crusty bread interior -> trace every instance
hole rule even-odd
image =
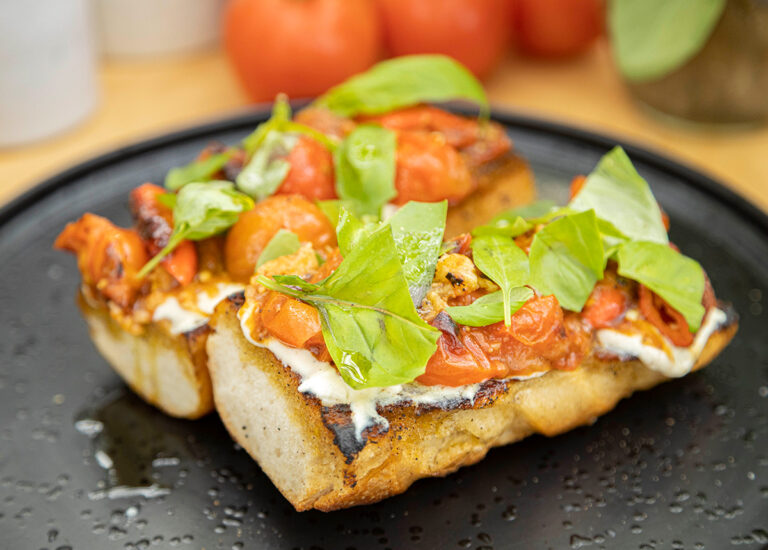
[[[91,305],[79,294],[78,303],[89,327],[92,340],[99,351],[131,388],[145,400],[172,416],[193,419],[203,416],[212,410],[213,404],[210,377],[208,372],[205,345],[208,330],[207,326],[192,332],[176,336],[169,335],[161,327],[154,323],[147,325],[144,334],[137,336],[126,331],[110,316],[107,308]]]

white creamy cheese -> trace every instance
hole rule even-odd
[[[302,378],[298,388],[300,392],[312,395],[319,399],[324,406],[349,405],[357,439],[362,441],[362,431],[375,424],[388,428],[388,421],[378,413],[377,408],[406,401],[418,405],[436,405],[453,401],[469,401],[473,403],[481,384],[473,384],[456,387],[442,386],[427,386],[416,383],[356,390],[347,385],[333,365],[317,359],[307,350],[290,347],[275,339],[258,342],[251,337],[247,322],[253,313],[253,307],[246,304],[238,313],[243,334],[249,342],[257,346],[266,348],[274,354],[276,358]],[[523,380],[540,376],[546,373],[542,372],[530,376],[512,377],[511,380]]]
[[[605,351],[616,354],[623,358],[636,357],[649,368],[669,377],[680,377],[688,374],[701,354],[709,338],[726,320],[727,316],[722,310],[714,308],[709,311],[692,344],[686,348],[679,348],[668,342],[669,352],[659,348],[643,344],[642,334],[629,335],[610,329],[604,329],[597,331],[596,335],[598,346]]]
[[[207,323],[217,304],[232,294],[243,290],[244,286],[231,283],[217,283],[215,292],[211,294],[205,291],[200,292],[196,297],[197,309],[200,311],[193,311],[183,308],[175,296],[169,297],[156,307],[152,317],[153,321],[167,320],[171,323],[170,332],[175,335],[185,333],[200,327]]]

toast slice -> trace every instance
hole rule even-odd
[[[79,295],[78,302],[90,328],[91,336],[98,350],[132,389],[144,399],[171,416],[192,419],[205,415],[214,409],[205,348],[208,330],[205,325],[180,334],[172,334],[166,321],[154,321],[144,326],[143,334],[135,335],[123,329],[111,316],[105,304],[89,304]],[[512,152],[475,168],[473,176],[477,179],[477,190],[461,203],[448,210],[446,234],[451,235],[466,232],[504,210],[531,202],[535,197],[533,174],[525,160]]]
[[[327,511],[375,502],[404,491],[417,479],[448,474],[482,459],[491,447],[512,443],[537,432],[550,437],[591,422],[635,391],[651,388],[669,378],[635,360],[601,360],[593,353],[574,371],[551,371],[541,377],[524,381],[488,380],[478,387],[472,399],[455,398],[429,405],[414,405],[406,401],[378,408],[378,413],[387,420],[388,428],[377,425],[357,435],[348,405],[324,406],[316,397],[299,391],[301,377],[266,348],[253,346],[243,335],[237,313],[243,297],[234,295],[219,305],[210,323],[211,332],[206,342],[217,410],[233,438],[254,458],[284,496],[300,511],[314,508]],[[693,368],[699,369],[713,360],[732,338],[738,328],[734,313],[727,313],[725,322],[712,334]]]

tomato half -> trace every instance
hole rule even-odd
[[[612,281],[605,279],[595,286],[582,311],[582,316],[594,329],[604,328],[615,325],[621,318],[627,308],[628,302],[628,297],[626,292],[617,287]]]
[[[380,26],[373,0],[231,0],[226,9],[223,21],[224,44],[229,57],[249,96],[255,101],[271,101],[280,91],[292,97],[307,97],[317,95],[350,76],[366,69],[377,60],[380,48]]]
[[[225,243],[225,262],[228,273],[237,281],[247,282],[254,273],[256,263],[260,254],[278,230],[285,229],[294,232],[301,242],[311,242],[317,249],[335,244],[335,232],[328,219],[317,206],[302,197],[294,195],[275,195],[260,202],[252,209],[240,215],[238,222],[229,230]]]
[[[305,136],[301,136],[286,158],[291,166],[285,179],[277,191],[278,194],[297,194],[311,200],[321,200],[332,199],[336,197],[333,158],[331,152],[321,144],[315,140]]]
[[[643,285],[639,285],[639,305],[642,315],[676,346],[685,347],[691,345],[694,339],[694,335],[690,331],[688,325],[683,315],[672,307],[664,300],[659,296]]]

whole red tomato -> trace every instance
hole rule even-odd
[[[508,0],[378,0],[384,26],[385,42],[392,54],[396,56],[421,53],[439,53],[451,56],[464,64],[478,76],[486,75],[495,65],[504,51],[508,37]]]
[[[511,0],[514,32],[517,44],[523,52],[533,55],[549,57],[559,57],[573,55],[585,50],[603,30],[604,0]]]
[[[224,16],[224,41],[226,50],[249,96],[256,101],[271,101],[277,93],[283,92],[293,97],[304,97],[317,95],[350,76],[367,68],[377,60],[380,48],[380,29],[374,0],[232,0],[227,6]]]

